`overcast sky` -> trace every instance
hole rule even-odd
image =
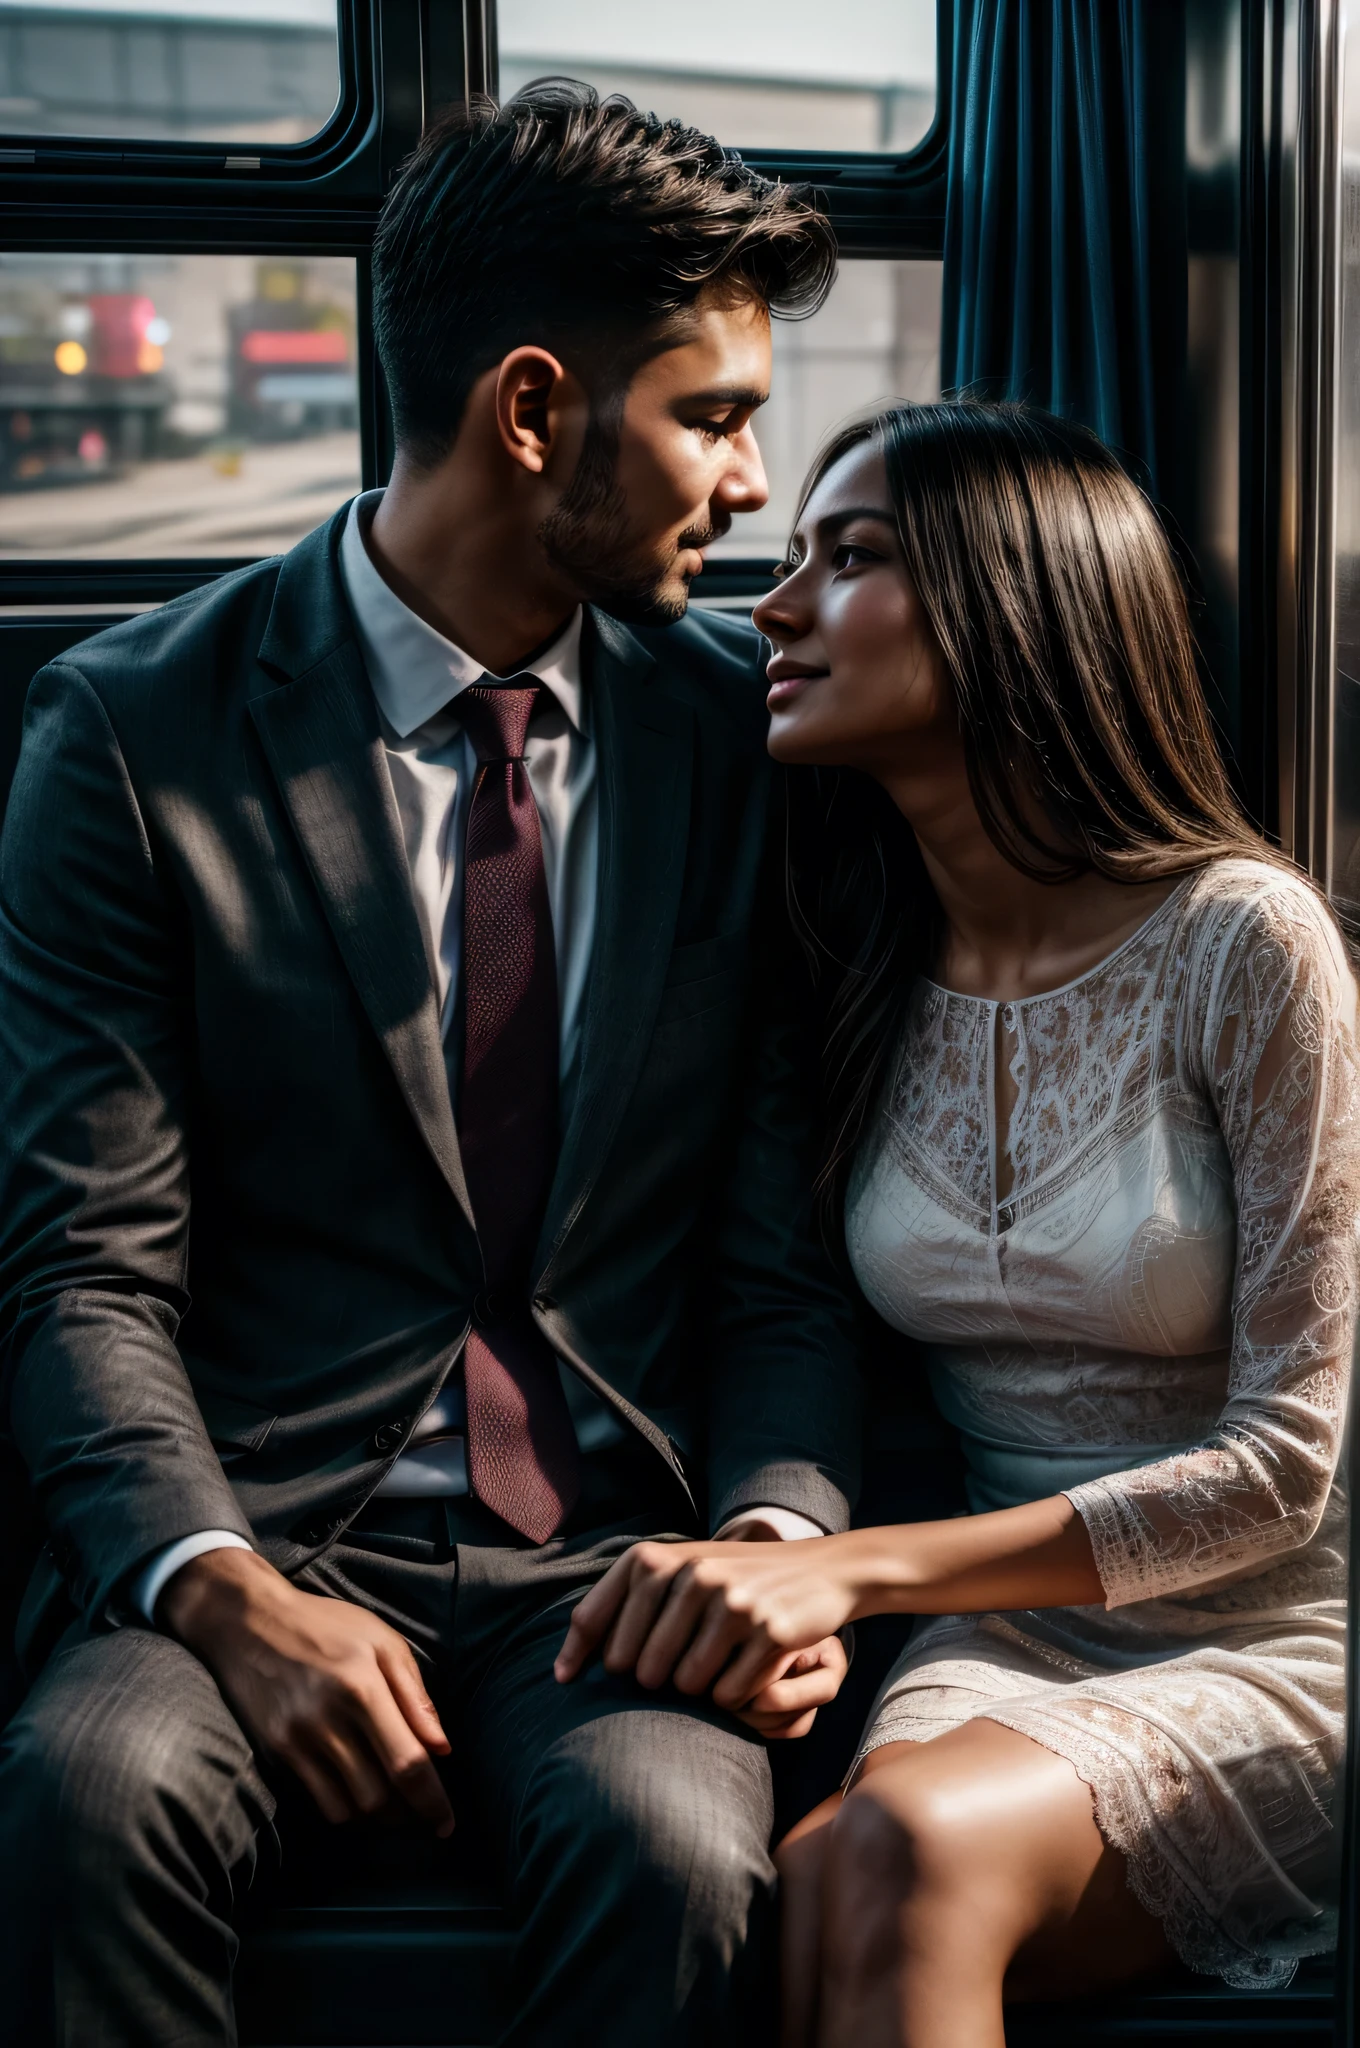
[[[935,0],[684,0],[684,5],[660,5],[657,0],[498,0],[499,41],[505,54],[663,65],[669,68],[841,81],[932,84],[935,79]]]
[[[663,0],[498,0],[501,47],[510,56],[647,65],[722,73],[884,84],[933,84],[936,74],[935,41],[936,0],[683,0],[683,4],[663,4]],[[335,0],[37,0],[52,11],[85,11],[328,26],[336,21]],[[453,5],[455,0],[431,0],[434,5]]]

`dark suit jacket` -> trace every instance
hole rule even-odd
[[[81,1612],[116,1611],[132,1573],[161,1546],[204,1526],[239,1530],[286,1572],[315,1555],[357,1513],[458,1358],[481,1275],[426,964],[370,687],[337,571],[343,512],[293,550],[84,643],[35,678],[0,854],[0,1338],[6,1425],[29,1473],[49,1542],[30,1605],[64,1584]],[[767,760],[755,634],[708,615],[653,633],[590,614],[585,667],[601,773],[600,901],[578,1081],[535,1265],[533,1316],[560,1355],[640,1435],[714,1523],[745,1503],[782,1504],[838,1529],[857,1481],[857,1388],[846,1309],[809,1224],[809,1092],[778,880],[778,781]]]

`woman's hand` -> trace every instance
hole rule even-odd
[[[623,1555],[577,1606],[554,1670],[559,1682],[573,1679],[602,1644],[605,1669],[617,1674],[634,1671],[641,1685],[655,1689],[670,1681],[683,1693],[696,1695],[712,1689],[714,1703],[759,1725],[759,1713],[781,1716],[798,1708],[798,1721],[836,1691],[845,1670],[825,1644],[852,1617],[856,1599],[842,1539],[832,1537],[791,1542],[639,1543]],[[810,1666],[799,1653],[821,1653]],[[833,1674],[837,1682],[828,1695],[825,1684]],[[793,1733],[794,1726],[766,1732]]]
[[[829,1537],[783,1542],[639,1543],[623,1555],[578,1605],[554,1670],[560,1682],[574,1678],[600,1646],[607,1671],[636,1673],[639,1683],[655,1689],[670,1680],[683,1693],[699,1694],[711,1687],[714,1703],[751,1720],[754,1713],[808,1704],[829,1669],[794,1668],[796,1656],[822,1645],[848,1622],[878,1613],[948,1614],[1103,1603],[1104,1593],[1086,1527],[1067,1496],[1058,1495],[1017,1507],[945,1520],[857,1530]]]

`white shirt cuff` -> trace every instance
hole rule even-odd
[[[756,1528],[769,1529],[778,1540],[800,1540],[822,1537],[827,1533],[822,1527],[797,1512],[775,1506],[763,1506],[742,1511],[725,1522],[716,1533],[715,1540],[743,1537],[747,1531]]]
[[[184,1565],[193,1559],[217,1549],[238,1548],[249,1550],[252,1546],[237,1532],[212,1529],[193,1533],[168,1546],[156,1555],[132,1583],[131,1601],[153,1628],[156,1603],[169,1580]]]

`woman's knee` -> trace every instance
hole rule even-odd
[[[842,1795],[836,1794],[821,1803],[791,1828],[771,1854],[781,1887],[818,1885],[830,1837],[830,1828],[842,1805]]]
[[[823,1962],[829,1974],[856,1979],[899,1967],[918,1940],[936,1947],[955,1930],[959,1939],[975,1940],[980,1954],[992,1935],[984,1850],[973,1827],[960,1827],[956,1801],[926,1768],[908,1765],[863,1779],[846,1798],[829,1832],[823,1875]]]

